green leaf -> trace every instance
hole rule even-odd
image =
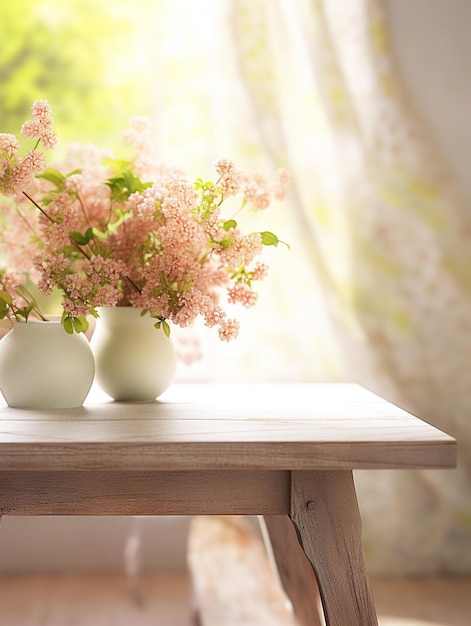
[[[169,325],[166,321],[165,319],[159,319],[159,321],[154,324],[154,328],[158,329],[162,328],[163,331],[166,336],[166,337],[170,337],[171,329]]]
[[[262,244],[267,246],[274,245],[272,246],[277,246],[279,242],[279,241],[278,237],[274,234],[268,231],[265,231],[260,233],[262,240]]]
[[[36,301],[32,300],[32,301],[28,303],[24,310],[24,315],[25,319],[27,319],[30,313],[34,310],[37,305]]]
[[[76,333],[86,332],[89,326],[89,322],[87,320],[84,316],[80,316],[78,317],[74,317],[73,320],[73,327]]]
[[[101,231],[97,228],[93,228],[93,239],[97,238],[102,239],[103,239],[107,238],[109,233],[106,231]]]
[[[127,200],[132,193],[137,192],[141,192],[153,185],[150,182],[144,183],[137,177],[133,173],[130,169],[126,169],[115,176],[108,179],[106,185],[111,189],[111,199],[120,202]]]
[[[279,243],[281,243],[285,245],[289,248],[291,247],[285,242],[280,240],[279,239],[275,234],[270,232],[271,231],[264,231],[260,233],[262,241],[262,244],[268,246],[273,246],[277,247]]]
[[[12,303],[12,298],[10,294],[6,291],[0,291],[0,301],[2,301],[8,305],[11,305]]]
[[[194,186],[196,190],[201,190],[205,191],[213,188],[216,186],[210,181],[205,181],[201,178],[199,178],[194,182]]]
[[[71,240],[79,245],[87,245],[94,236],[94,232],[93,228],[88,228],[84,234],[77,231],[70,231],[69,236]]]
[[[70,239],[74,242],[80,245],[85,245],[88,243],[86,237],[79,232],[77,231],[70,231],[69,234]]]
[[[9,306],[2,300],[0,300],[0,319],[4,319],[7,315],[9,311]]]
[[[44,171],[36,175],[37,178],[41,178],[47,180],[52,183],[58,187],[64,184],[66,177],[62,173],[55,169],[51,168],[46,168]]]
[[[125,187],[131,192],[136,191],[142,191],[142,184],[140,180],[134,176],[134,174],[129,170],[123,171],[123,178]]]
[[[238,227],[237,226],[237,222],[233,219],[231,219],[224,222],[224,224],[222,226],[223,229],[227,232],[229,229]]]
[[[105,157],[102,162],[113,170],[117,174],[122,171],[129,168],[132,164],[131,162],[126,160],[120,159],[116,159]]]
[[[74,332],[74,327],[72,317],[68,315],[64,314],[62,318],[62,323],[65,331],[69,334],[73,334]]]
[[[27,320],[26,307],[22,307],[24,308],[17,308],[15,311],[15,319],[22,318],[26,320]]]

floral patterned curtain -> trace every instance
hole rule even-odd
[[[384,8],[380,0],[200,0],[194,3],[161,1],[161,30],[156,51],[159,90],[156,111],[162,155],[195,169],[224,156],[253,167],[287,167],[292,177],[290,202],[272,216],[279,235],[292,244],[291,252],[274,251],[270,278],[261,294],[257,315],[250,311],[241,321],[245,328],[235,352],[213,345],[203,360],[207,369],[202,375],[212,378],[283,380],[346,379],[356,381],[459,438],[459,469],[455,471],[426,471],[356,472],[356,478],[364,522],[365,546],[371,572],[471,572],[471,213],[468,201],[462,197],[404,89],[392,54]],[[188,29],[182,24],[181,15],[187,15]]]

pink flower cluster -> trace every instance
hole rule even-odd
[[[37,148],[41,142],[45,149],[51,149],[56,145],[57,137],[53,127],[53,120],[49,104],[43,100],[38,100],[33,103],[31,110],[31,118],[23,124],[21,131],[23,137],[37,140],[35,146],[22,157],[19,156],[20,144],[14,135],[6,133],[0,133],[0,193],[7,195],[12,195],[20,193],[31,185],[35,175],[43,170],[46,166],[46,161],[43,152]]]
[[[45,320],[38,308],[34,299],[25,286],[23,277],[15,273],[2,268],[0,271],[0,319],[7,318],[10,322],[21,319],[27,321],[31,313],[38,319]]]
[[[265,245],[277,245],[279,239],[270,232],[245,234],[234,218],[223,217],[222,209],[227,199],[239,196],[240,206],[264,209],[284,196],[287,179],[284,171],[277,172],[271,183],[262,174],[243,171],[226,158],[216,164],[217,182],[189,181],[180,171],[158,163],[153,159],[148,122],[143,118],[134,118],[124,140],[135,150],[129,161],[116,160],[89,146],[81,149],[74,144],[63,161],[44,171],[44,163],[27,162],[28,178],[13,174],[12,162],[17,158],[19,144],[12,135],[0,135],[0,191],[14,198],[14,219],[6,226],[3,238],[4,250],[14,269],[29,272],[46,295],[55,287],[62,291],[64,316],[72,320],[95,313],[99,306],[132,306],[144,309],[159,323],[170,322],[185,328],[201,316],[208,327],[216,327],[222,340],[229,341],[237,336],[240,322],[227,316],[220,299],[225,294],[227,303],[252,307],[258,298],[252,284],[265,278],[268,266],[256,260]],[[33,104],[31,119],[22,126],[22,136],[35,138],[49,149],[55,142],[49,107],[43,100]],[[0,205],[0,219],[12,210],[11,202]],[[18,191],[26,191],[28,195],[21,198]]]
[[[31,110],[31,119],[24,122],[21,129],[21,133],[24,138],[31,138],[41,142],[44,148],[49,149],[53,149],[57,142],[57,135],[53,129],[54,121],[51,114],[51,110],[47,101],[43,100],[38,100],[33,103]]]

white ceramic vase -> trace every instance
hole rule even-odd
[[[88,341],[83,334],[69,334],[64,330],[59,317],[52,317],[45,321],[15,322],[13,328],[0,341],[0,389],[8,405],[12,407],[31,409],[67,409],[81,406],[86,398],[93,383],[95,370],[93,354]]]
[[[140,309],[129,307],[102,307],[98,309],[99,316],[91,342],[96,364],[96,380],[101,389],[116,401],[127,402],[146,402],[153,401],[169,387],[175,375],[177,362],[175,350],[171,339],[166,337],[162,329],[154,328],[155,320],[146,315],[142,316]]]

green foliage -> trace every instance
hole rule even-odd
[[[79,316],[81,317],[74,317],[73,320],[73,324],[75,332],[79,333],[84,332],[88,329],[89,325],[89,324],[88,320],[83,316]]]
[[[115,129],[125,127],[131,115],[149,115],[152,102],[152,68],[138,69],[135,51],[149,39],[155,3],[151,0],[141,0],[137,3],[117,3],[110,0],[67,0],[4,0],[0,5],[0,118],[3,132],[15,133],[23,121],[28,118],[31,102],[36,99],[47,99],[52,107],[58,131],[63,142],[79,139],[83,143],[92,142],[110,147],[117,146],[120,139]]]
[[[90,227],[86,230],[84,234],[76,231],[70,231],[69,234],[70,238],[73,242],[83,246],[88,245],[91,240],[94,239],[94,229]]]
[[[273,246],[277,247],[279,243],[281,243],[285,245],[289,248],[290,246],[286,242],[282,241],[273,233],[269,231],[264,231],[260,233],[262,241],[262,244],[266,246]]]
[[[47,206],[56,198],[59,193],[65,192],[72,196],[75,192],[67,189],[67,179],[74,174],[81,172],[81,170],[75,170],[65,175],[53,168],[46,168],[43,172],[36,174],[36,178],[40,179],[44,179],[55,185],[56,189],[53,189],[43,196],[41,200],[43,206]]]
[[[148,187],[152,186],[152,183],[144,183],[137,177],[133,173],[130,169],[126,169],[119,174],[109,179],[105,184],[111,189],[111,200],[118,202],[123,202],[127,200],[132,193],[137,192],[141,193]]]
[[[62,324],[64,328],[64,330],[69,334],[74,334],[73,318],[67,314],[64,313],[62,317]]]
[[[84,332],[89,328],[89,324],[86,318],[82,316],[78,317],[74,317],[70,315],[64,311],[62,315],[62,319],[61,321],[65,331],[69,334],[73,334],[75,332],[79,333]]]
[[[12,298],[8,292],[2,290],[1,292],[0,290],[0,319],[4,319],[7,315],[10,309],[10,307],[12,303]]]
[[[16,310],[16,314],[17,318],[20,317],[24,319],[24,320],[28,320],[30,313],[36,309],[37,305],[37,304],[35,300],[31,300],[30,302],[26,303],[24,307],[21,307]]]
[[[22,319],[26,321],[33,311],[39,314],[37,302],[32,297],[28,300],[25,294],[23,294],[24,306],[15,305],[11,294],[4,290],[0,290],[0,319],[4,319],[8,316],[12,314],[17,320]],[[0,277],[3,278],[4,274],[3,269],[0,273]],[[22,293],[19,290],[18,293]]]
[[[223,200],[223,196],[221,188],[210,181],[205,181],[199,177],[194,184],[195,189],[200,195],[200,200],[199,205],[195,208],[194,213],[200,216],[204,220],[208,219],[211,214],[219,207]]]
[[[55,185],[60,189],[63,187],[66,181],[66,177],[62,173],[55,169],[51,168],[46,168],[44,171],[36,175],[37,178],[45,179]]]
[[[162,328],[163,331],[166,337],[170,337],[171,331],[170,325],[167,323],[165,319],[163,319],[154,324],[154,328],[158,329]]]
[[[226,232],[230,230],[231,228],[235,228],[237,227],[237,223],[236,220],[232,219],[225,221],[222,226],[222,227]]]

